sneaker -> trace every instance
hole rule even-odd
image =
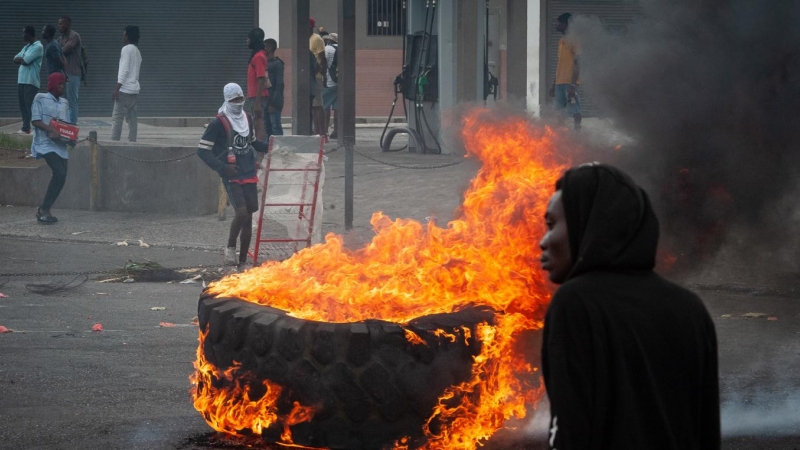
[[[238,266],[238,258],[236,254],[236,247],[226,247],[224,251],[224,264],[231,266]]]
[[[21,129],[20,130],[14,133],[15,134],[26,135],[30,135],[31,133],[31,131],[30,130],[26,131]]]

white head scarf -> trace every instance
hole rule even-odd
[[[227,83],[224,88],[224,97],[225,101],[218,111],[219,114],[224,114],[230,120],[232,128],[239,134],[243,136],[248,136],[250,133],[249,124],[246,115],[242,109],[238,114],[234,112],[230,101],[238,97],[244,97],[242,89],[237,83]]]

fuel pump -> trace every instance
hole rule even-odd
[[[455,0],[408,0],[403,3],[404,13],[407,19],[404,23],[403,58],[402,68],[394,81],[394,98],[388,120],[381,136],[381,147],[383,151],[401,151],[407,149],[420,153],[442,153],[442,147],[439,141],[441,122],[440,97],[446,108],[453,108],[458,100],[454,87],[458,76],[465,74],[459,71],[459,67],[467,67],[466,72],[473,71],[477,80],[474,99],[466,98],[461,101],[486,101],[492,94],[496,100],[499,86],[497,77],[491,73],[488,56],[489,39],[487,31],[489,27],[489,1],[481,2],[476,15],[465,15],[476,18],[474,33],[460,39],[476,39],[478,53],[472,61],[467,58],[456,60],[455,43],[459,38],[455,36],[457,16],[455,12],[458,7]],[[389,128],[398,100],[403,102],[407,126]],[[391,148],[392,140],[398,134],[409,134],[409,145],[397,148]],[[440,85],[440,62],[445,84]],[[437,20],[437,2],[441,10],[441,18]],[[439,54],[440,44],[446,53]]]
[[[409,0],[403,4],[407,19],[406,23],[421,29],[411,33],[404,29],[403,58],[402,72],[394,79],[394,99],[387,123],[381,137],[381,147],[383,151],[400,151],[409,147],[405,146],[395,149],[390,148],[393,138],[398,134],[407,133],[414,144],[414,151],[422,153],[441,153],[441,146],[437,138],[438,131],[434,130],[427,117],[426,109],[433,109],[437,103],[439,83],[436,62],[438,58],[438,36],[433,32],[436,19],[436,0]],[[402,97],[408,127],[396,127],[388,130],[399,95]],[[418,19],[424,13],[424,22],[420,28]],[[412,108],[410,115],[406,105],[407,101]]]

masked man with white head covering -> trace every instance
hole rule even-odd
[[[237,83],[229,83],[224,88],[225,102],[220,108],[216,117],[209,124],[198,145],[198,155],[207,165],[221,176],[230,202],[235,211],[235,216],[231,224],[224,260],[225,264],[243,266],[246,261],[252,235],[252,215],[258,208],[256,159],[254,151],[266,153],[268,149],[268,144],[255,138],[252,119],[244,110],[244,93]],[[236,254],[237,235],[240,243],[238,260]]]

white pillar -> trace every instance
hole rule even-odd
[[[475,31],[475,39],[477,39],[477,49],[476,56],[477,62],[476,81],[476,102],[483,102],[484,96],[484,82],[485,78],[484,67],[486,55],[486,44],[487,32],[486,21],[487,17],[486,4],[486,0],[477,0],[476,5],[477,21]]]
[[[456,34],[457,8],[457,0],[440,0],[438,8],[438,21],[439,37],[438,55],[439,89],[439,102],[441,109],[448,110],[454,107],[456,103],[457,94],[456,83],[451,81],[457,79],[457,49],[455,44]],[[445,83],[441,80],[447,80]]]
[[[528,0],[527,13],[527,82],[526,97],[527,111],[531,114],[538,116],[540,113],[540,103],[541,105],[540,92],[540,36],[541,20],[540,13],[540,0]]]
[[[278,43],[278,48],[280,48],[279,34],[280,24],[280,19],[279,0],[259,0],[259,26],[265,33],[266,38],[274,38]]]

